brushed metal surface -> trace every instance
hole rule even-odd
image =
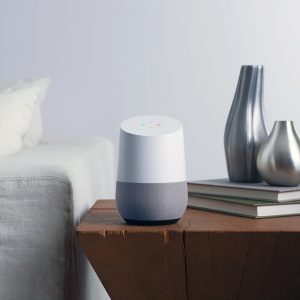
[[[233,182],[261,182],[262,179],[257,169],[256,162],[259,149],[268,136],[268,131],[264,115],[263,100],[263,77],[264,73],[263,66],[258,65],[254,66],[242,66],[240,72],[238,83],[233,101],[228,117],[225,129],[224,138],[224,143],[226,160],[229,179]]]
[[[262,146],[258,154],[257,163],[258,169],[261,175],[266,182],[271,185],[284,186],[295,186],[300,184],[300,141],[293,122],[291,121],[276,121],[269,137],[266,142]]]

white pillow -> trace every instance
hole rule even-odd
[[[48,78],[43,78],[36,80],[32,81],[32,84],[38,86],[40,89],[39,96],[30,125],[27,134],[24,136],[23,143],[25,147],[29,147],[34,146],[40,143],[41,140],[43,135],[42,117],[41,110],[41,103],[45,97],[50,83],[50,79]]]
[[[7,93],[15,91],[21,89],[23,90],[32,88],[36,89],[36,95],[37,99],[35,103],[35,107],[28,130],[23,138],[23,144],[25,147],[29,147],[37,145],[41,141],[43,133],[42,122],[41,108],[41,104],[47,92],[50,81],[50,78],[42,78],[38,79],[28,79],[12,83],[12,82],[0,85],[0,93]]]
[[[2,157],[13,154],[21,150],[23,146],[23,139],[29,129],[32,118],[41,94],[41,86],[38,84],[27,85],[23,83],[21,84],[15,85],[5,88],[0,91],[0,157]]]

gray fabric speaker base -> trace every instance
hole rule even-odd
[[[141,224],[141,222],[159,222],[174,221],[180,219],[184,213],[187,205],[188,196],[187,189],[187,182],[155,183],[130,183],[117,181],[116,192],[116,199],[117,207],[123,219]]]

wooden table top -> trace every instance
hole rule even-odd
[[[287,232],[300,232],[300,216],[277,217],[262,219],[254,219],[207,211],[188,208],[182,218],[176,224],[159,226],[136,226],[127,224],[121,217],[116,208],[115,200],[98,200],[83,219],[77,229],[78,232],[90,232],[102,230],[106,230],[147,231],[164,231],[168,230],[175,231],[200,231],[198,232],[214,231],[255,232],[259,231],[274,232],[278,232],[282,231]]]

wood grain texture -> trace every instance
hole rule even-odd
[[[109,203],[104,203],[104,208],[101,210],[101,206],[98,202],[82,221],[78,228],[78,236],[81,244],[87,256],[102,282],[108,293],[113,300],[123,299],[187,299],[186,290],[185,267],[183,237],[182,233],[186,225],[182,224],[178,224],[158,227],[143,227],[126,225],[118,214],[115,209],[110,209]]]
[[[185,215],[177,224],[151,227],[127,225],[118,214],[114,201],[98,201],[83,219],[77,230],[78,238],[86,254],[102,282],[113,300],[174,299],[300,299],[300,216],[256,220],[197,210],[187,209]]]
[[[190,219],[190,226],[184,231],[184,242],[186,258],[187,283],[189,299],[250,299],[266,300],[279,299],[300,299],[300,284],[299,280],[300,272],[300,216],[263,219],[251,219],[216,213],[206,212],[200,211],[186,211]]]

